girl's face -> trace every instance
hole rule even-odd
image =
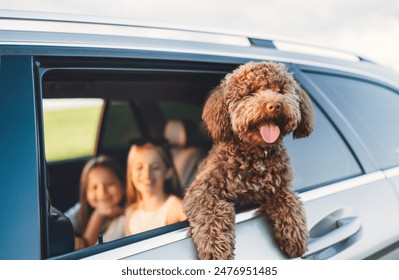
[[[123,198],[123,188],[119,179],[115,176],[113,172],[106,168],[102,167],[95,167],[89,171],[88,178],[88,183],[87,187],[86,196],[88,203],[92,208],[96,208],[100,204],[104,204],[108,206],[117,206]]]
[[[137,148],[136,152],[133,158],[133,162],[131,166],[131,179],[134,185],[138,192],[142,194],[146,193],[151,194],[162,192],[164,191],[164,183],[168,176],[168,169],[162,158],[159,154],[155,149],[147,148]]]

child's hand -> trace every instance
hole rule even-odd
[[[95,212],[100,216],[108,218],[112,218],[120,215],[124,212],[123,211],[121,207],[117,205],[112,205],[105,203],[99,203],[96,208],[94,212]]]
[[[87,245],[86,243],[88,243],[84,241],[84,238],[75,236],[75,250],[79,250],[84,248],[88,246]]]

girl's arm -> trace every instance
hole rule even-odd
[[[83,236],[85,243],[86,246],[91,246],[97,243],[98,236],[100,234],[101,228],[105,220],[105,217],[100,214],[99,211],[95,210],[94,211],[90,217],[85,230]]]
[[[87,246],[91,246],[96,244],[99,235],[102,227],[107,218],[111,218],[119,216],[123,210],[119,207],[110,207],[106,205],[102,205],[104,206],[99,206],[95,209],[90,217],[86,227],[84,231],[83,236],[85,242]]]

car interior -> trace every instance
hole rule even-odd
[[[94,149],[91,154],[85,156],[51,161],[47,160],[49,177],[49,193],[52,205],[57,213],[51,215],[50,224],[54,225],[62,224],[62,214],[79,201],[79,180],[84,165],[92,156],[101,155],[109,155],[118,161],[122,168],[126,168],[126,162],[131,140],[138,137],[163,137],[168,140],[175,167],[183,188],[187,188],[190,183],[194,178],[196,169],[201,160],[205,157],[212,144],[201,120],[202,106],[210,90],[217,86],[229,69],[212,71],[199,69],[189,71],[185,69],[164,69],[160,70],[134,69],[106,69],[91,68],[87,69],[53,69],[45,73],[42,77],[42,100],[59,99],[61,102],[66,99],[101,99],[102,103],[100,117],[98,122]],[[51,256],[59,254],[60,250],[52,249]],[[56,216],[61,218],[57,219],[57,223],[53,222]],[[54,249],[61,245],[51,245]]]

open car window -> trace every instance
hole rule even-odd
[[[210,146],[210,140],[205,134],[201,120],[202,106],[209,91],[218,84],[226,72],[191,71],[179,70],[161,71],[157,70],[149,71],[131,69],[95,68],[79,69],[75,70],[55,67],[42,76],[42,86],[45,145],[46,160],[48,164],[49,186],[49,193],[52,205],[61,212],[69,215],[79,202],[82,171],[87,162],[94,157],[104,155],[113,158],[127,175],[127,157],[132,139],[140,137],[168,137],[165,133],[165,127],[170,122],[190,122],[190,142],[179,143],[170,138],[170,146],[173,156],[184,158],[175,162],[178,167],[186,169],[178,174],[190,173],[190,176],[179,177],[189,182],[194,174],[199,161],[207,152]],[[163,233],[172,229],[154,229],[147,233],[140,233],[135,236],[126,236],[128,242]],[[185,165],[186,155],[199,155]],[[75,228],[75,234],[82,235],[81,229]],[[72,215],[67,217],[73,222]],[[105,241],[111,245],[113,241]],[[188,148],[190,153],[185,153]],[[190,170],[186,171],[188,165]]]
[[[97,132],[103,100],[90,98],[68,99],[43,99],[44,124],[46,151],[46,157],[48,162],[66,160],[81,157],[85,157],[93,155],[96,142]]]

